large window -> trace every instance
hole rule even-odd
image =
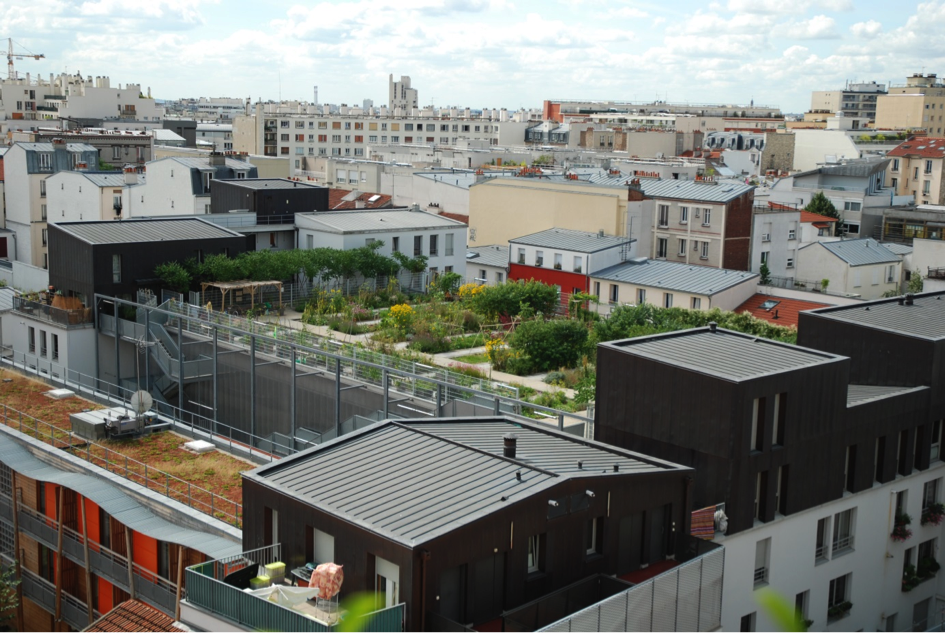
[[[121,254],[112,254],[112,271],[113,283],[121,283]]]
[[[535,260],[534,265],[537,267],[542,267],[544,258],[543,251],[539,250],[535,254]]]
[[[656,258],[666,258],[667,254],[668,246],[668,238],[657,238],[657,249]]]
[[[423,254],[422,242],[423,240],[421,235],[419,235],[414,237],[414,257],[419,256]]]
[[[438,256],[438,235],[429,235],[429,256]]]
[[[761,540],[756,543],[756,552],[754,570],[754,584],[756,587],[763,584],[767,584],[769,575],[769,562],[771,541],[770,537],[765,539]]]
[[[680,221],[679,219],[680,224],[688,224],[689,208],[686,206],[680,206],[680,215],[679,213]]]
[[[925,483],[923,487],[923,494],[922,509],[925,510],[939,501],[939,489],[940,488],[942,479],[938,478]]]
[[[527,573],[537,573],[542,571],[541,566],[541,535],[533,535],[528,538],[527,561]]]
[[[454,256],[454,234],[449,233],[445,235],[445,256]]]
[[[851,581],[851,574],[846,574],[830,581],[828,592],[828,618],[835,619],[842,616],[848,609],[844,610],[845,605],[848,601]]]
[[[637,288],[637,305],[642,305],[646,303],[646,290],[642,288]]]
[[[854,533],[855,509],[849,509],[835,515],[834,519],[833,534],[832,555],[835,556],[839,553],[853,548],[854,542]]]
[[[589,556],[600,553],[603,542],[602,534],[603,532],[603,517],[596,517],[587,521],[585,532],[585,554]]]
[[[669,209],[669,205],[658,205],[658,225],[661,227],[668,227]]]

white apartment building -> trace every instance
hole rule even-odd
[[[147,181],[128,184],[122,192],[122,202],[123,214],[129,218],[172,216],[192,214],[206,214],[210,212],[210,190],[213,180],[258,178],[257,168],[249,162],[215,154],[204,158],[172,157],[155,160],[147,164]]]
[[[419,107],[418,90],[411,87],[411,80],[409,76],[401,76],[400,81],[395,83],[393,74],[389,74],[389,94],[388,107],[393,110],[398,109],[406,111]]]
[[[509,247],[504,245],[488,245],[490,246],[472,247],[467,248],[467,282],[471,282],[488,285],[501,284],[507,280],[510,265],[509,260]]]
[[[378,252],[389,257],[394,252],[400,252],[409,257],[424,256],[428,258],[427,266],[431,273],[452,272],[466,276],[467,226],[461,222],[419,211],[399,209],[386,210],[301,213],[295,215],[299,248],[311,249],[325,247],[348,250],[381,241],[383,245]]]
[[[233,151],[233,127],[231,123],[197,123],[196,128],[196,137],[197,145],[203,148],[218,152],[229,151]]]
[[[47,178],[59,172],[85,169],[98,163],[99,153],[93,146],[80,143],[67,143],[60,139],[50,143],[15,143],[3,156],[5,182],[6,212],[6,228],[10,233],[13,241],[11,258],[39,267],[48,268],[47,235],[48,197]]]
[[[828,289],[832,291],[869,300],[881,298],[888,291],[898,292],[902,273],[902,258],[871,238],[813,243],[797,248],[796,280],[815,287],[824,279],[829,280]]]
[[[126,184],[136,184],[140,176],[130,167],[126,173],[67,171],[57,173],[47,179],[47,211],[49,222],[68,222],[114,220],[122,220],[122,191]]]

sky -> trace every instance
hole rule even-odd
[[[17,49],[46,54],[46,59],[15,61],[18,73],[108,75],[113,83],[139,83],[159,100],[201,96],[312,100],[316,84],[321,103],[387,103],[388,75],[409,75],[423,105],[537,109],[545,99],[663,100],[671,102],[773,105],[791,114],[808,110],[811,91],[842,88],[847,80],[900,84],[915,71],[945,75],[945,0],[891,2],[878,0],[746,0],[646,2],[634,0],[357,0],[337,2],[210,0],[19,0],[0,0],[0,37],[13,37]]]

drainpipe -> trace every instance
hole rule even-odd
[[[431,553],[427,550],[421,550],[420,554],[421,560],[421,622],[420,631],[425,631],[426,613],[426,590],[427,566],[431,556]]]

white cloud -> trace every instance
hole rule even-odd
[[[819,15],[803,21],[785,24],[775,29],[774,34],[782,37],[786,37],[792,39],[809,40],[822,39],[837,39],[840,37],[836,28],[836,23],[833,18],[823,15]]]
[[[851,25],[850,30],[856,37],[867,39],[873,38],[882,31],[882,24],[874,20],[870,20],[865,22],[859,22]]]

